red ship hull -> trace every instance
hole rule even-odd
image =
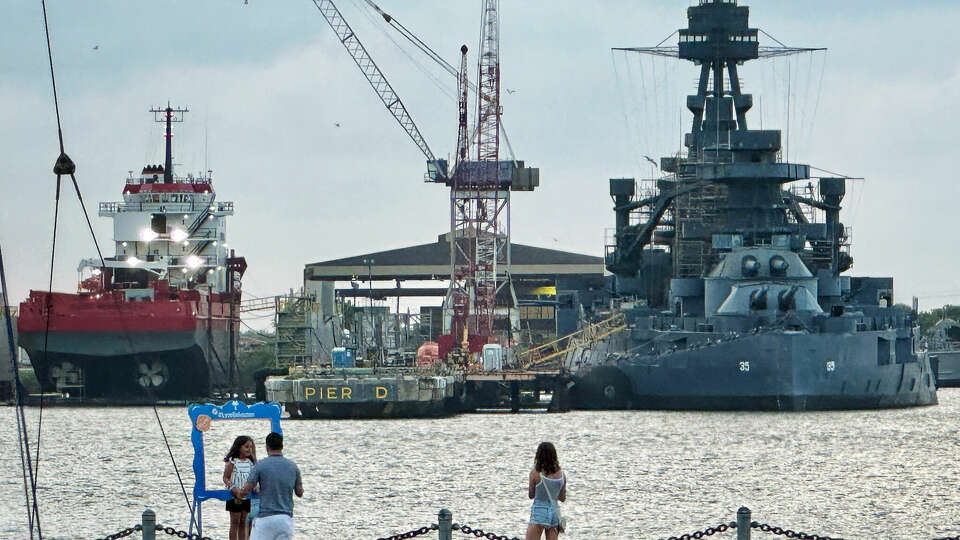
[[[95,294],[71,294],[31,291],[29,298],[20,305],[19,334],[20,344],[27,352],[43,390],[50,392],[67,392],[77,397],[125,401],[206,397],[219,390],[225,390],[230,377],[229,352],[230,332],[229,303],[223,302],[219,295],[206,296],[194,291],[171,292],[159,284],[138,298],[125,291],[112,291]]]

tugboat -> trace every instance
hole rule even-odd
[[[139,176],[131,175],[125,180],[122,202],[101,202],[98,215],[112,218],[115,255],[104,259],[85,259],[79,264],[80,282],[76,294],[32,290],[19,308],[19,338],[44,392],[55,392],[73,399],[112,403],[133,403],[164,399],[190,399],[229,389],[236,374],[231,352],[234,347],[241,278],[247,266],[244,257],[236,257],[227,242],[225,218],[234,214],[233,202],[216,201],[211,172],[175,176],[172,155],[172,123],[181,122],[186,109],[152,108],[156,121],[165,123],[165,165],[146,165]]]
[[[758,45],[758,29],[748,27],[749,8],[728,0],[703,0],[688,9],[689,27],[679,30],[677,46],[624,49],[679,58],[700,66],[697,93],[686,97],[693,124],[684,139],[686,154],[661,158],[655,193],[639,198],[634,179],[610,179],[616,222],[615,244],[607,246],[606,261],[626,324],[623,331],[571,351],[564,362],[575,378],[570,397],[576,408],[639,408],[717,410],[767,410],[864,409],[937,404],[934,375],[927,357],[917,355],[916,310],[894,305],[893,278],[842,276],[851,266],[848,232],[839,219],[846,177],[811,178],[811,166],[781,161],[781,131],[748,129],[747,114],[753,103],[752,95],[742,93],[737,67],[754,59],[813,50]],[[816,212],[824,215],[822,223],[809,218]]]

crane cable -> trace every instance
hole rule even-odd
[[[459,75],[458,70],[401,23],[391,15],[387,13],[371,0],[363,0],[381,16],[391,27],[398,31],[401,35],[425,54],[456,79]],[[501,117],[499,120],[499,124],[500,133],[503,137],[507,147],[511,161],[517,162],[512,146],[508,137]],[[468,88],[476,95],[478,90],[474,82],[467,81]],[[475,138],[479,129],[479,125],[475,125],[473,129],[469,131],[472,133],[472,139]],[[403,51],[395,41],[395,45]]]

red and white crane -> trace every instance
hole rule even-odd
[[[501,127],[498,0],[483,0],[482,23],[477,92],[477,123],[475,131],[468,128],[468,89],[472,89],[467,76],[466,46],[461,47],[461,69],[457,72],[419,39],[369,0],[366,0],[383,18],[428,55],[458,77],[458,140],[454,168],[449,172],[447,161],[435,157],[399,97],[331,0],[312,0],[389,111],[427,158],[428,181],[442,183],[450,188],[450,246],[451,264],[449,292],[444,304],[444,335],[438,339],[441,358],[453,349],[465,354],[479,351],[484,344],[500,341],[494,332],[498,293],[507,286],[510,298],[502,308],[508,313],[507,336],[518,319],[510,278],[510,190],[532,191],[539,183],[539,169],[524,167],[521,161],[499,159]],[[471,147],[476,149],[475,160],[470,159]]]

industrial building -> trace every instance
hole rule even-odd
[[[308,264],[304,270],[303,296],[316,302],[314,317],[297,318],[304,331],[315,333],[313,338],[298,338],[295,348],[303,341],[305,355],[322,358],[332,347],[342,346],[344,304],[351,304],[351,310],[360,314],[354,322],[354,335],[346,333],[349,339],[364,341],[366,335],[368,344],[387,349],[412,348],[425,341],[433,341],[444,332],[441,304],[448,291],[446,285],[450,276],[450,244],[448,234],[442,234],[435,242]],[[503,314],[496,323],[502,331],[507,331],[506,306],[514,306],[519,317],[519,335],[510,335],[512,342],[539,343],[575,330],[584,307],[588,309],[597,302],[606,301],[603,257],[580,254],[513,243],[511,247],[511,269],[514,299],[508,287],[503,287],[496,298]],[[368,305],[359,299],[392,300],[403,297],[436,298],[436,306],[423,306],[418,313],[407,315],[389,312],[389,307]],[[278,317],[278,334],[288,333],[282,322]],[[403,282],[418,282],[416,286],[405,287]],[[436,282],[435,286],[420,286],[423,282]],[[369,340],[370,335],[378,335],[376,343]],[[384,282],[393,282],[393,287],[383,287]],[[355,341],[361,350],[365,347]]]

